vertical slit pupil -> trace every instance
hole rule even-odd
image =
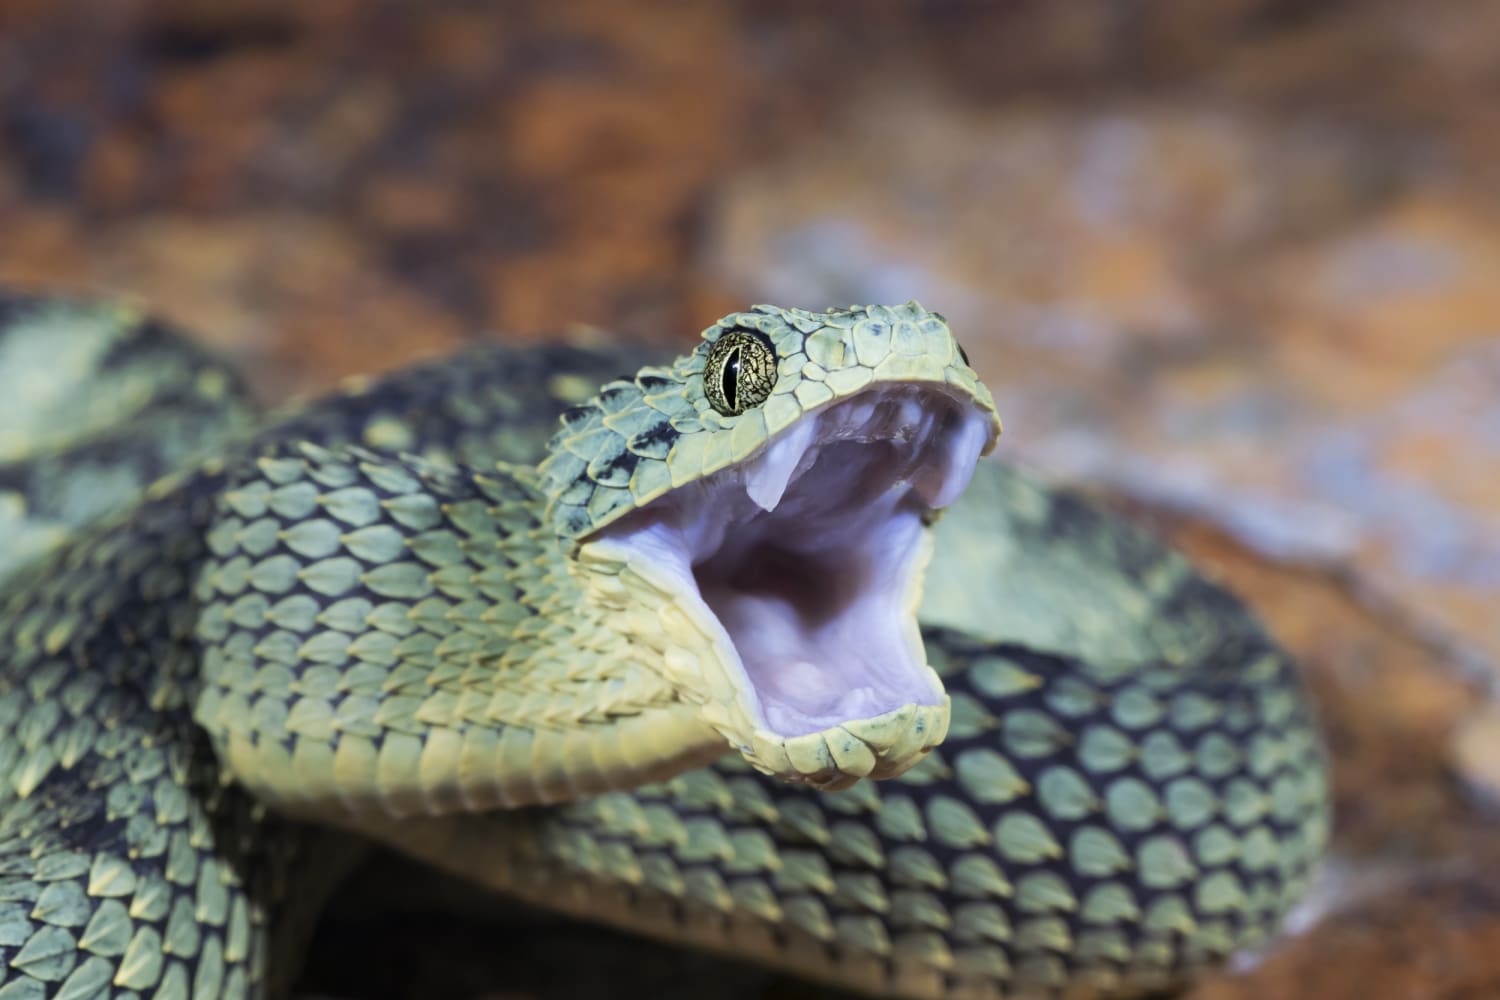
[[[742,348],[734,347],[726,359],[721,375],[721,390],[727,405],[731,411],[737,410],[738,397],[737,388],[738,376],[741,360]]]

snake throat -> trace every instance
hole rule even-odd
[[[692,619],[713,651],[688,663],[674,656],[678,684],[701,692],[712,722],[751,762],[781,776],[827,787],[843,787],[864,776],[887,777],[903,772],[940,741],[946,730],[948,703],[941,681],[928,666],[915,616],[930,548],[927,526],[934,512],[960,496],[990,438],[988,414],[937,385],[890,382],[811,412],[746,460],[674,491],[602,530],[589,546],[627,563],[673,597],[673,606]]]

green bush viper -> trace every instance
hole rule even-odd
[[[682,359],[616,345],[494,348],[375,380],[257,423],[235,376],[160,325],[116,306],[13,296],[0,299],[0,998],[253,996],[285,993],[312,913],[359,852],[349,830],[531,902],[691,945],[726,950],[861,991],[900,996],[1094,995],[1161,989],[1268,937],[1306,885],[1327,834],[1326,761],[1295,668],[1233,599],[1119,521],[988,460],[944,517],[998,431],[991,402],[941,317],[912,304],[814,313],[763,307],[724,318]]]

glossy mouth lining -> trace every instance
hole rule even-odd
[[[957,498],[966,486],[991,433],[986,415],[934,384],[881,386],[805,416],[748,460],[680,488],[603,531],[604,538],[646,557],[675,580],[681,597],[714,621],[733,649],[753,718],[778,737],[793,738],[912,705],[938,705],[943,699],[942,687],[927,667],[915,616],[927,551],[923,517]]]

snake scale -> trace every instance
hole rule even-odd
[[[1313,714],[1292,664],[1234,599],[1152,540],[1085,503],[988,460],[932,530],[998,426],[945,321],[913,304],[815,313],[762,307],[721,320],[685,358],[611,344],[492,348],[347,387],[335,396],[258,421],[236,376],[162,325],[117,306],[8,295],[0,310],[0,999],[283,995],[313,914],[366,837],[520,899],[685,944],[723,950],[861,992],[900,996],[1126,995],[1169,988],[1236,951],[1265,943],[1307,885],[1328,833],[1327,769]]]

